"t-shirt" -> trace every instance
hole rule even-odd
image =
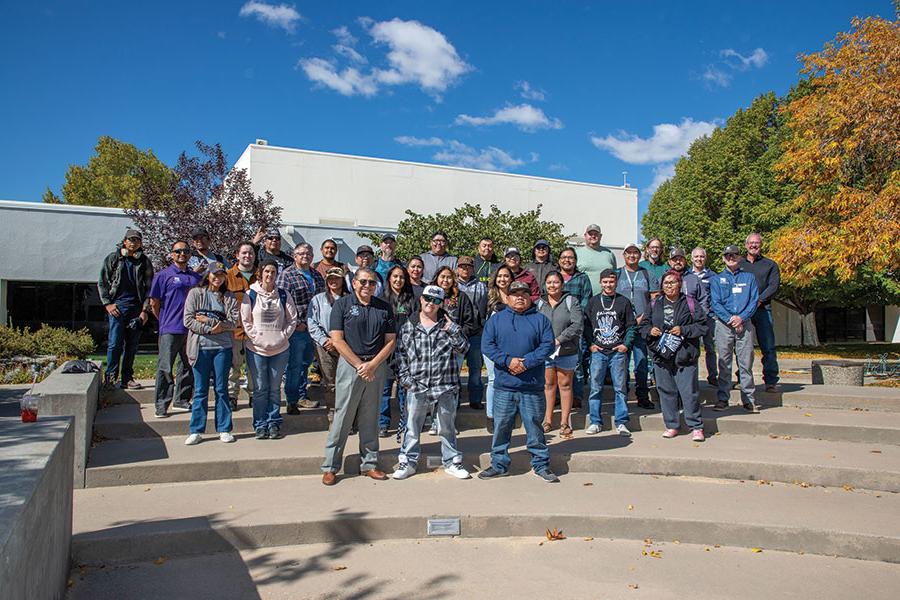
[[[675,303],[664,297],[662,298],[663,304],[663,320],[664,326],[668,329],[674,326],[675,316]]]
[[[633,309],[629,300],[620,294],[610,297],[598,294],[591,298],[588,304],[588,317],[592,326],[591,343],[599,347],[603,353],[608,355],[615,352],[614,348],[622,344],[630,348],[633,339],[636,322]]]
[[[184,304],[189,291],[201,280],[201,275],[190,270],[180,271],[175,263],[155,274],[151,287],[149,297],[160,300],[159,329],[159,334],[173,334],[182,335],[188,333],[183,323]]]
[[[128,315],[137,309],[139,304],[137,285],[137,271],[140,267],[140,261],[132,257],[125,257],[122,266],[122,271],[115,301],[117,307],[122,315]]]
[[[665,262],[658,264],[656,264],[646,259],[639,262],[638,266],[646,269],[660,282],[667,271],[670,270],[670,266]]]
[[[649,273],[646,269],[640,268],[633,272],[625,268],[620,269],[616,291],[623,295],[631,301],[636,315],[643,315],[648,307],[650,298],[650,292],[656,292],[660,289],[658,280]]]
[[[599,281],[600,274],[606,269],[615,269],[617,265],[615,255],[607,248],[601,245],[595,250],[586,246],[576,248],[577,262],[578,269],[587,274],[591,283],[593,293],[597,294],[601,293],[601,289]]]
[[[352,351],[359,357],[371,357],[378,353],[385,345],[385,334],[396,334],[395,318],[389,304],[380,298],[372,296],[368,305],[362,304],[355,293],[351,293],[336,300],[332,308],[330,319],[330,331],[343,331],[344,339]]]

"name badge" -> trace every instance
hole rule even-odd
[[[732,288],[732,292],[733,294],[737,294],[742,293],[742,289],[744,289],[740,286],[735,286],[733,287]]]

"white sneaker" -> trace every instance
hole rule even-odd
[[[199,444],[202,439],[200,433],[191,433],[186,439],[184,443],[186,445],[194,445]]]
[[[458,464],[452,464],[451,466],[444,469],[445,473],[459,479],[466,479],[470,478],[470,473],[464,468]]]
[[[392,478],[396,480],[402,480],[407,478],[415,474],[416,470],[415,466],[408,463],[399,465],[392,475]]]
[[[589,435],[597,434],[599,433],[601,429],[599,425],[595,424],[591,424],[586,428],[585,433]]]
[[[438,424],[437,420],[434,420],[429,431],[429,435],[435,436],[438,435]]]
[[[629,430],[624,424],[616,425],[616,430],[618,434],[623,437],[631,437],[632,433]]]
[[[233,435],[229,432],[220,432],[219,437],[220,441],[226,443],[231,443],[235,441],[235,439]]]

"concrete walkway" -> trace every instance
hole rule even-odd
[[[868,600],[893,600],[900,592],[900,565],[774,551],[660,541],[646,542],[577,537],[551,543],[537,535],[528,538],[393,540],[364,544],[315,544],[230,552],[187,558],[159,558],[153,561],[100,568],[93,566],[73,570],[68,600],[120,600],[124,598],[156,599],[189,597],[196,600],[231,598],[273,600],[326,599],[408,599],[585,598],[676,600],[684,598],[707,599],[811,598],[830,600],[864,597]]]

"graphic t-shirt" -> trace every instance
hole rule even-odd
[[[674,326],[675,312],[675,304],[671,301],[666,298],[663,298],[663,312],[664,326],[668,329]]]
[[[597,345],[604,354],[611,354],[615,352],[614,348],[622,344],[630,347],[633,339],[636,322],[634,311],[629,300],[620,294],[611,297],[598,294],[591,298],[588,304],[588,315],[592,328],[592,344]]]

